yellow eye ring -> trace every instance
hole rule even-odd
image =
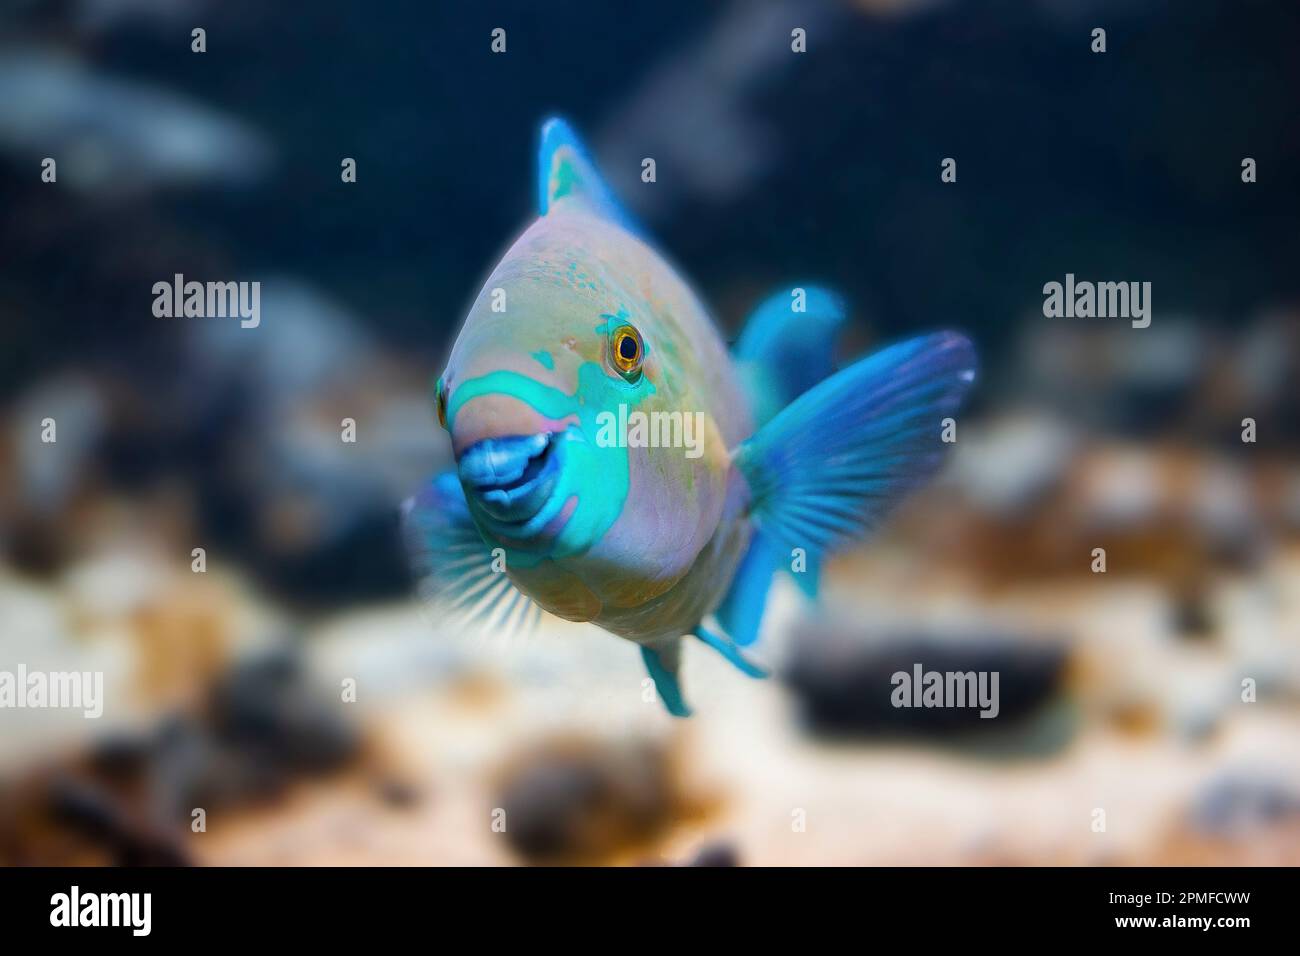
[[[629,378],[639,373],[645,354],[644,343],[638,330],[632,325],[623,325],[614,330],[611,337],[611,358],[614,365],[624,376]]]
[[[441,426],[445,429],[447,428],[447,391],[443,379],[439,378],[435,387],[435,403],[438,419]]]

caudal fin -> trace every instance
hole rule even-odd
[[[954,415],[976,375],[976,357],[971,341],[956,332],[943,332],[907,340],[860,360],[803,393],[734,451],[733,459],[750,484],[753,517],[761,533],[782,555],[803,548],[811,569],[825,556],[866,535],[909,493],[925,483],[940,466],[946,445],[942,440],[943,420]]]

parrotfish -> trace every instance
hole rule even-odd
[[[542,128],[537,175],[539,213],[491,272],[468,312],[433,394],[438,417],[450,436],[457,468],[432,479],[403,506],[405,531],[425,597],[449,612],[463,612],[492,626],[512,628],[543,610],[571,621],[589,622],[638,645],[659,697],[674,716],[689,715],[678,680],[683,637],[694,636],[753,677],[767,674],[753,658],[771,581],[782,570],[813,596],[825,558],[868,535],[903,497],[934,475],[944,455],[943,432],[975,377],[975,352],[968,338],[951,330],[915,337],[836,370],[832,351],[846,314],[839,296],[812,284],[779,291],[757,309],[729,351],[701,300],[622,209],[569,125],[554,118]]]

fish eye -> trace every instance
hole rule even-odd
[[[639,375],[645,352],[643,341],[639,332],[633,325],[623,325],[614,330],[611,337],[611,351],[613,363],[623,376],[633,382]]]
[[[435,388],[435,402],[439,423],[445,430],[447,427],[447,392],[444,380],[440,377],[437,382]]]

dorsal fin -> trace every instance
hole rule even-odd
[[[604,217],[635,231],[631,219],[618,204],[612,192],[599,173],[573,129],[562,119],[552,118],[543,123],[538,158],[538,198],[539,214],[545,216],[554,210],[571,205]]]

